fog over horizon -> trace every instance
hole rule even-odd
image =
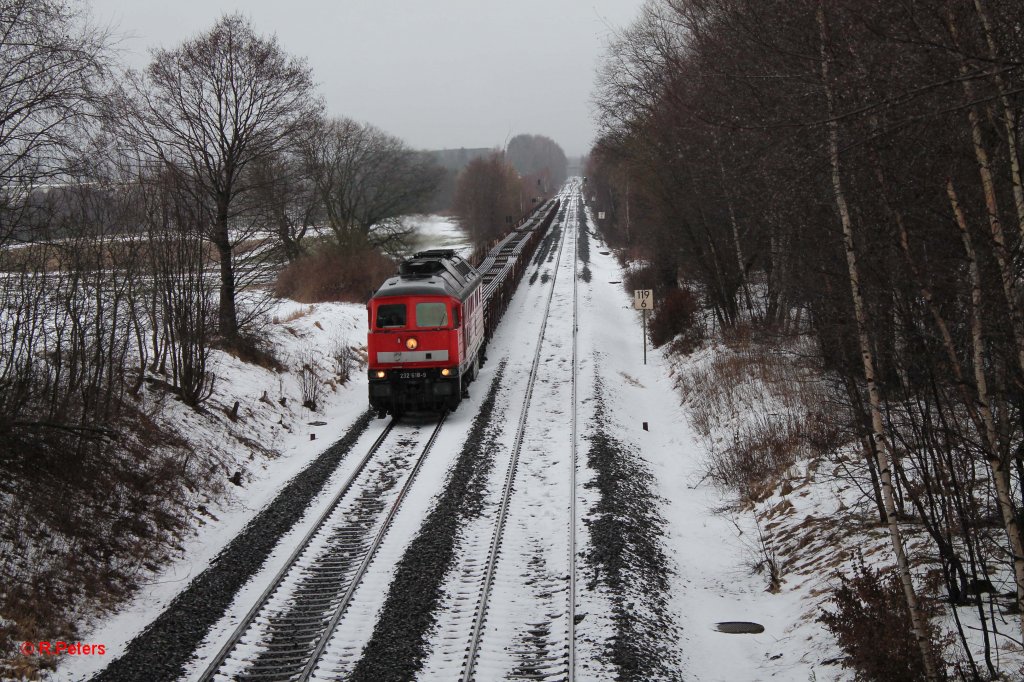
[[[426,3],[379,3],[360,0],[340,3],[323,0],[300,0],[284,3],[255,0],[181,0],[175,3],[129,2],[122,0],[90,0],[94,21],[111,26],[119,36],[118,50],[124,63],[137,69],[147,65],[151,48],[172,48],[206,30],[223,14],[241,12],[251,19],[258,34],[275,34],[286,51],[309,61],[329,114],[368,122],[421,149],[500,147],[518,133],[540,134],[554,139],[570,157],[588,152],[595,133],[591,101],[596,69],[610,37],[635,19],[644,0],[569,0],[557,3],[529,0],[507,3],[448,0]]]

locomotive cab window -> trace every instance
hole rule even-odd
[[[404,327],[406,324],[406,308],[405,304],[388,304],[378,306],[377,311],[376,326],[379,328],[385,328]]]
[[[427,303],[417,303],[415,308],[416,322],[416,327],[443,327],[448,325],[447,305],[442,302],[429,302]]]

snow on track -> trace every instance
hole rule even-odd
[[[681,658],[683,679],[713,682],[732,680],[794,680],[846,678],[837,668],[814,669],[814,657],[796,626],[804,617],[797,593],[769,594],[766,579],[750,570],[756,562],[756,530],[751,515],[719,512],[731,499],[702,480],[706,471],[706,453],[691,425],[675,383],[672,362],[661,350],[648,348],[648,362],[644,365],[638,311],[632,309],[630,296],[621,288],[622,269],[604,245],[591,243],[591,261],[593,306],[586,303],[587,295],[581,296],[580,331],[582,357],[593,358],[594,368],[581,367],[582,375],[593,374],[600,378],[609,412],[604,427],[619,441],[635,450],[653,475],[654,493],[661,498],[660,510],[665,520],[665,546],[673,571],[666,603],[668,612],[681,631],[672,641],[672,654]],[[723,634],[715,629],[718,621],[755,621],[765,626],[764,633],[744,635]]]
[[[563,679],[572,676],[575,602],[574,560],[575,515],[574,380],[575,238],[578,187],[572,184],[563,192],[559,244],[535,266],[545,274],[541,286],[521,287],[489,351],[507,360],[509,380],[499,401],[510,412],[502,438],[508,461],[492,471],[486,510],[464,530],[459,560],[450,574],[446,590],[448,598],[439,613],[430,655],[419,679],[547,679]]]
[[[441,420],[425,439],[426,430],[417,426],[394,429],[394,422],[388,425],[366,455],[361,465],[340,490],[335,501],[315,530],[305,538],[289,563],[217,657],[216,677],[211,669],[203,679],[233,679],[272,674],[282,679],[289,679],[310,669],[321,651],[324,639],[342,615],[411,481],[433,445]]]
[[[353,595],[349,609],[328,640],[318,668],[310,679],[347,679],[358,662],[378,620],[394,576],[395,567],[402,558],[443,486],[462,444],[466,439],[473,417],[480,407],[483,392],[476,390],[472,399],[464,399],[457,412],[446,417],[446,427],[440,431],[431,457],[410,488],[408,498],[402,505],[365,576]],[[481,377],[490,374],[481,370]]]

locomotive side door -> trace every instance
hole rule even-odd
[[[467,351],[468,343],[466,331],[466,307],[457,302],[452,302],[453,314],[456,320],[455,331],[457,338],[457,346],[459,353],[459,358],[460,366],[465,363],[467,356]]]

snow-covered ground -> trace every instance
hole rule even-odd
[[[453,218],[437,215],[418,215],[405,218],[406,224],[413,226],[416,231],[416,236],[412,241],[408,250],[410,254],[422,250],[436,248],[450,248],[455,250],[464,257],[468,257],[472,249],[472,244],[468,236],[465,232]]]
[[[239,360],[217,350],[214,354],[215,387],[206,407],[210,414],[199,414],[175,401],[168,401],[165,417],[196,449],[215,452],[225,472],[242,471],[242,487],[229,486],[222,499],[206,502],[204,515],[197,514],[195,534],[185,541],[179,558],[141,581],[142,587],[132,600],[113,614],[83,628],[81,641],[106,644],[106,655],[66,657],[52,677],[58,680],[86,679],[122,653],[127,643],[157,616],[277,492],[283,484],[344,433],[358,415],[365,411],[365,373],[355,366],[348,385],[326,386],[321,406],[316,412],[303,408],[297,373],[303,354],[311,352],[321,358],[323,368],[334,365],[325,356],[338,343],[365,347],[365,308],[357,304],[322,304],[306,306],[283,300],[274,308],[269,334],[278,358],[293,371],[281,374]],[[222,412],[240,402],[238,423],[231,423]],[[258,444],[270,454],[253,451],[252,444]],[[296,527],[294,538],[305,531]],[[265,391],[269,401],[260,401]]]
[[[839,653],[808,614],[818,582],[790,580],[776,594],[768,591],[765,577],[751,569],[762,557],[753,510],[721,512],[732,501],[705,481],[707,446],[692,427],[674,376],[687,367],[651,348],[644,366],[639,316],[621,285],[622,271],[613,254],[591,235],[589,283],[579,282],[579,386],[581,443],[578,464],[580,514],[592,515],[599,499],[583,452],[599,427],[636,454],[650,473],[665,523],[665,550],[672,572],[665,606],[678,634],[674,647],[684,679],[707,681],[839,679],[843,671],[820,662]],[[226,470],[242,470],[243,488],[230,487],[222,500],[210,504],[179,559],[152,576],[129,604],[83,631],[82,640],[106,644],[106,656],[67,658],[52,677],[62,680],[85,679],[122,652],[127,642],[153,619],[294,474],[342,434],[366,408],[366,376],[357,367],[349,384],[329,387],[316,413],[302,408],[296,371],[304,354],[315,353],[330,367],[329,351],[339,344],[365,347],[365,310],[362,305],[324,304],[309,306],[278,302],[269,334],[279,357],[294,371],[280,374],[216,354],[217,381],[210,412],[241,402],[237,425],[172,405],[172,418],[192,443],[218,451]],[[522,283],[489,350],[490,359],[469,401],[463,405],[424,469],[381,554],[381,566],[395,563],[438,490],[500,360],[509,361],[495,414],[503,414],[506,440],[514,430],[540,321],[538,313],[550,287],[557,285],[537,399],[529,417],[534,435],[526,446],[494,611],[494,631],[523,632],[523,605],[547,603],[558,609],[565,596],[545,592],[565,575],[565,541],[558,522],[565,513],[567,415],[566,385],[559,385],[572,336],[570,300],[572,240],[561,258],[535,266],[551,275],[555,266],[564,269],[552,284],[544,276],[535,284]],[[576,612],[584,616],[577,626],[578,679],[609,679],[615,672],[598,660],[613,629],[609,594],[594,576],[581,574]],[[330,497],[323,494],[236,599],[199,655],[213,654],[217,637],[228,630],[279,568],[291,545],[304,535]],[[391,574],[384,570],[363,585],[375,594],[357,598],[353,608],[362,615],[345,627],[362,641],[368,638]],[[460,230],[449,220],[430,216],[420,223],[428,240],[415,248],[468,247]],[[438,642],[422,679],[445,679],[459,663],[456,644]],[[754,621],[766,627],[761,634],[724,634],[715,628],[721,621]],[[815,514],[835,501],[821,491],[801,497],[801,514]],[[549,563],[550,584],[516,583],[537,576],[535,557]],[[335,473],[330,489],[349,472],[354,462],[345,460]],[[450,592],[454,599],[465,559],[452,573]],[[588,551],[589,531],[579,525],[580,555]],[[595,423],[598,385],[604,407],[601,424]],[[454,609],[440,620],[439,633],[458,615]],[[252,454],[251,443],[263,444],[273,455]],[[364,433],[362,444],[375,437],[383,421]],[[533,588],[545,593],[539,602],[526,593]],[[499,462],[493,479],[505,476]],[[575,219],[563,227],[574,231]]]
[[[80,641],[105,644],[106,655],[65,657],[50,678],[57,680],[85,680],[123,653],[127,644],[146,627],[275,496],[285,483],[340,437],[367,408],[365,366],[353,365],[349,383],[342,385],[334,377],[337,364],[331,355],[342,345],[352,349],[357,360],[364,356],[366,341],[366,309],[362,304],[326,303],[307,305],[280,299],[269,311],[268,341],[288,371],[280,373],[243,362],[221,351],[213,351],[212,370],[216,377],[212,398],[204,406],[209,414],[199,414],[176,401],[167,401],[162,418],[192,445],[219,461],[218,472],[242,472],[242,487],[227,484],[222,499],[195,501],[204,511],[195,514],[195,534],[185,540],[178,558],[159,570],[140,579],[141,590],[114,612],[84,625]],[[289,554],[289,547],[302,538],[329,502],[331,496],[326,492],[311,506],[302,523],[289,533],[255,579],[239,594],[236,605],[218,627],[222,630],[247,610],[245,603],[259,594]],[[418,248],[462,248],[468,244],[457,225],[441,216],[418,216],[413,219],[421,236]],[[304,408],[298,372],[311,353],[320,367],[324,393],[317,411]],[[345,461],[324,491],[346,477],[352,462]],[[231,422],[223,412],[239,401],[239,421]]]
[[[681,635],[678,645],[686,680],[812,680],[819,660],[837,652],[808,647],[804,632],[793,632],[792,626],[802,618],[804,595],[797,591],[768,592],[766,579],[751,569],[758,561],[757,533],[752,514],[717,512],[732,501],[705,481],[707,451],[692,427],[673,378],[676,362],[657,349],[647,348],[647,362],[644,366],[639,315],[620,283],[623,274],[613,255],[599,242],[591,246],[591,278],[581,316],[582,356],[593,358],[606,391],[611,431],[623,442],[634,445],[648,462],[664,502],[667,544],[675,571],[669,603]],[[762,634],[726,634],[718,631],[715,624],[726,621],[753,621],[766,627]],[[832,679],[839,669],[817,669],[817,679]]]

